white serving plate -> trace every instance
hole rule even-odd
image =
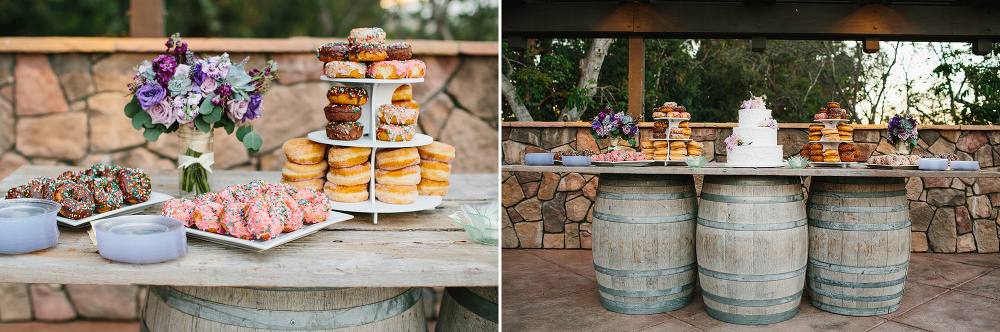
[[[685,166],[687,165],[685,161],[683,160],[662,160],[656,162],[662,162],[665,166],[674,165],[681,165]]]
[[[810,166],[817,167],[846,167],[851,164],[854,164],[851,162],[810,162]]]
[[[725,167],[744,168],[769,168],[784,167],[788,165],[785,163],[769,165],[738,165],[729,163],[725,163]]]
[[[228,246],[259,252],[278,246],[314,233],[330,225],[347,220],[352,219],[354,216],[334,211],[329,211],[326,221],[319,223],[305,225],[296,231],[280,234],[274,238],[266,241],[260,240],[246,240],[227,235],[208,232],[196,228],[186,227],[186,233],[191,237]]]
[[[853,143],[853,141],[831,141],[822,140],[818,141],[810,141],[810,143]]]
[[[135,214],[139,212],[150,205],[164,202],[174,197],[172,196],[153,191],[150,195],[147,201],[136,204],[124,204],[118,209],[99,214],[95,214],[89,217],[77,220],[72,219],[57,215],[56,220],[61,224],[73,228],[80,228],[86,226],[92,221],[110,217]]]
[[[647,166],[652,164],[657,161],[649,160],[644,160],[642,161],[626,161],[616,162],[596,161],[592,161],[592,164],[596,166],[613,167],[636,167]]]
[[[869,167],[867,168],[878,169],[904,169],[902,170],[918,169],[919,165],[900,165],[896,166],[888,165],[881,165],[862,163],[858,163],[861,165]]]
[[[427,135],[421,134],[414,134],[410,141],[396,142],[392,142],[377,140],[373,140],[371,135],[364,135],[357,140],[346,141],[344,140],[334,140],[327,138],[325,130],[310,132],[307,137],[314,142],[339,146],[362,147],[395,148],[414,147],[427,145],[433,143],[433,138]]]
[[[391,204],[376,200],[369,199],[361,202],[348,203],[332,201],[329,202],[333,210],[353,212],[370,213],[396,213],[409,212],[433,209],[442,203],[442,196],[430,195],[419,195],[413,204]]]
[[[361,78],[331,78],[321,74],[320,79],[326,81],[349,83],[419,83],[424,82],[424,77],[418,78],[390,79],[383,79]]]

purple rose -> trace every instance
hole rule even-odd
[[[142,109],[147,110],[154,105],[158,103],[166,97],[166,89],[159,85],[153,84],[146,84],[138,89],[136,92],[136,96]]]
[[[202,92],[202,94],[207,96],[209,94],[215,91],[218,85],[216,80],[215,79],[210,77],[206,77],[202,83],[200,84],[200,88]]]
[[[162,124],[168,127],[172,125],[176,120],[176,115],[172,103],[168,100],[165,99],[146,110],[149,115],[151,116],[153,124]]]
[[[250,94],[250,99],[246,114],[243,120],[244,122],[255,119],[261,117],[261,111],[263,110],[261,106],[262,102],[262,95],[258,94]]]
[[[200,86],[203,82],[205,78],[205,74],[202,70],[202,63],[198,62],[193,66],[190,71],[192,75],[192,79],[196,85]]]
[[[246,99],[241,101],[231,100],[226,103],[227,109],[227,114],[231,120],[236,121],[242,121],[247,111],[250,101]]]

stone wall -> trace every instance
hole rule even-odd
[[[569,173],[502,172],[502,202],[505,209],[503,215],[502,241],[503,248],[591,248],[591,223],[598,178],[593,175]],[[997,232],[1000,201],[1000,179],[930,178],[908,178],[906,188],[910,203],[912,247],[913,252],[998,252],[1000,241]],[[587,149],[596,150],[607,145],[598,145],[589,133],[589,123],[503,123],[501,141],[504,164],[521,164],[525,153]],[[919,132],[919,143],[912,153],[956,153],[961,160],[978,160],[985,171],[997,171],[1000,167],[1000,126],[923,126]],[[704,155],[713,161],[724,162],[726,155],[724,139],[730,135],[734,124],[692,124],[692,138],[705,144]],[[885,126],[857,125],[854,137],[864,158],[873,155],[892,153],[892,146],[883,138]],[[782,124],[778,134],[778,143],[784,146],[784,157],[796,155],[808,139],[807,124]],[[651,135],[650,123],[644,123],[639,130],[643,138]],[[700,191],[701,176],[695,176],[696,188]]]
[[[144,60],[151,60],[164,50],[162,39],[97,38],[0,38],[0,179],[22,165],[67,165],[88,166],[98,162],[150,169],[176,168],[177,134],[161,136],[157,142],[147,142],[123,113],[123,106],[129,102],[126,85],[134,74],[132,68]],[[497,141],[495,133],[498,126],[497,47],[495,42],[412,41],[415,56],[427,64],[426,82],[413,85],[414,99],[421,106],[418,131],[457,148],[458,158],[452,165],[455,173],[496,173]],[[215,54],[235,48],[229,55],[237,61],[250,56],[249,67],[261,68],[268,59],[278,62],[280,78],[264,98],[264,117],[251,123],[265,141],[259,153],[250,155],[233,136],[220,129],[215,131],[216,168],[242,170],[280,170],[285,160],[280,145],[287,139],[304,136],[309,132],[322,129],[326,123],[322,110],[327,103],[325,92],[332,83],[319,81],[323,64],[315,59],[315,46],[338,39],[299,38],[268,40],[210,39],[186,38],[198,55]]]

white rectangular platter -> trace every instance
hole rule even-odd
[[[287,243],[314,233],[332,224],[348,220],[354,216],[334,211],[330,211],[325,221],[320,223],[304,225],[303,227],[295,231],[286,233],[282,233],[272,239],[266,241],[260,240],[246,240],[227,235],[207,232],[196,228],[187,227],[186,232],[191,237],[207,241],[243,249],[259,252]]]
[[[93,215],[89,217],[77,220],[72,219],[57,215],[56,219],[61,224],[73,228],[80,228],[86,226],[92,221],[111,217],[134,214],[140,212],[146,207],[153,204],[162,203],[174,197],[169,195],[153,191],[150,194],[149,199],[144,202],[136,204],[124,204],[118,209],[102,213]]]

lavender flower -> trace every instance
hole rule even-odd
[[[176,115],[171,101],[167,99],[165,98],[145,111],[151,116],[153,124],[162,124],[168,127],[172,125],[176,120]]]
[[[201,85],[205,79],[205,74],[202,70],[202,62],[198,61],[194,66],[192,66],[190,71],[192,75],[191,76],[192,80],[194,81],[196,85]]]
[[[255,119],[261,117],[262,105],[262,94],[252,94],[249,99],[250,99],[246,114],[243,120],[244,122]]]
[[[230,100],[226,103],[227,109],[227,114],[231,120],[236,121],[243,121],[244,116],[247,112],[250,101],[245,99],[241,101],[234,100]]]
[[[136,96],[142,109],[146,110],[158,103],[165,98],[167,92],[165,88],[159,85],[153,84],[146,84],[138,89],[136,92]]]

